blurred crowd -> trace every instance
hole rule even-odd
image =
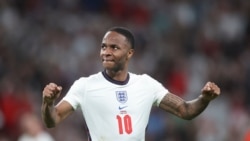
[[[186,100],[190,100],[197,97],[206,81],[213,81],[218,84],[221,89],[221,96],[211,102],[207,109],[198,117],[190,121],[181,120],[166,112],[153,107],[147,131],[146,141],[250,141],[250,4],[249,0],[134,0],[0,0],[0,141],[87,141],[81,110],[76,112],[57,127],[52,129],[45,128],[41,120],[40,108],[42,100],[42,90],[47,83],[54,82],[64,87],[61,97],[63,97],[72,83],[81,76],[87,76],[102,70],[99,54],[101,40],[106,30],[113,26],[124,26],[129,28],[134,32],[136,39],[136,50],[135,55],[130,65],[130,71],[136,73],[147,73],[158,80],[172,92],[180,96]]]

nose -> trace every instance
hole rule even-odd
[[[101,54],[106,55],[111,55],[112,53],[111,49],[109,47],[105,47],[107,48],[103,48],[101,51]]]

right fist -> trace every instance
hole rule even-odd
[[[50,84],[46,85],[43,91],[43,101],[46,103],[51,104],[59,97],[62,90],[62,87],[57,85],[54,83],[48,83]]]

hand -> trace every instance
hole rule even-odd
[[[60,96],[62,89],[62,87],[57,85],[54,83],[48,83],[50,84],[46,85],[43,91],[43,101],[48,104],[53,104],[54,101]]]
[[[218,96],[220,95],[220,89],[215,83],[211,82],[207,82],[205,86],[203,87],[201,91],[202,91],[202,98],[205,100],[210,101],[214,99]]]

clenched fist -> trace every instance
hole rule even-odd
[[[46,85],[43,91],[43,102],[48,103],[46,104],[51,104],[60,96],[62,89],[62,87],[57,85],[54,83],[48,83],[50,84]]]
[[[218,96],[220,95],[220,89],[215,83],[211,82],[207,82],[204,87],[203,87],[201,91],[202,93],[202,98],[205,100],[210,101],[214,99]]]

